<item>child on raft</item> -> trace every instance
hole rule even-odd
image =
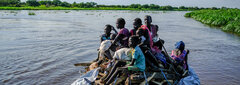
[[[109,57],[108,58],[112,59],[112,57],[109,52],[109,48],[110,49],[116,44],[117,44],[121,47],[120,48],[128,47],[128,44],[129,32],[127,28],[125,28],[125,23],[126,23],[124,19],[122,18],[118,18],[116,22],[116,26],[119,30],[120,28],[120,30],[117,35],[115,39],[114,39],[112,43],[109,47],[105,52],[105,55]],[[115,32],[117,32],[116,29]],[[116,51],[115,49],[114,52]]]
[[[116,50],[119,49],[119,46],[116,44],[113,45],[111,49],[109,49],[108,48],[109,48],[109,47],[112,43],[116,36],[117,35],[112,33],[110,36],[110,40],[106,40],[102,41],[98,50],[98,55],[97,59],[96,59],[92,62],[97,62],[98,65],[103,64],[101,63],[109,61],[107,60],[112,58],[109,58],[110,56],[106,56],[104,55],[106,50],[107,50],[107,48],[109,51],[110,55],[113,56],[114,55]]]
[[[126,66],[124,66],[128,63],[126,62],[122,61],[117,61],[113,67],[110,72],[105,79],[104,78],[102,82],[106,82],[106,84],[111,84],[116,76],[121,73],[123,72],[130,71],[128,70],[133,71],[144,71],[146,67],[145,64],[145,55],[144,57],[143,53],[138,45],[140,42],[140,38],[137,36],[131,36],[129,39],[129,46],[131,50],[132,55],[132,59],[131,62],[128,62],[131,63]]]
[[[122,47],[128,47],[128,42],[129,34],[129,30],[126,28],[125,27],[126,22],[125,21],[123,18],[118,18],[116,22],[116,27],[121,30],[119,31],[117,36],[116,37],[114,41],[119,41]]]
[[[176,49],[172,50],[171,57],[174,61],[175,59],[175,62],[176,64],[181,66],[186,70],[188,70],[188,66],[187,61],[188,57],[187,57],[189,53],[189,50],[185,50],[185,45],[183,41],[180,41],[175,44],[175,48]]]
[[[143,26],[146,26],[149,30],[151,34],[152,39],[154,39],[157,35],[158,25],[154,25],[150,23],[152,23],[152,17],[150,15],[146,15],[144,18],[145,25]]]
[[[113,27],[109,24],[105,25],[104,32],[105,33],[100,36],[100,42],[104,41],[105,40],[110,40],[110,36],[112,33],[111,34],[112,28]]]
[[[130,30],[130,35],[133,36],[131,35],[136,35],[136,31],[137,31],[140,26],[141,28],[142,22],[140,18],[135,18],[133,22],[133,29]]]
[[[145,36],[144,35],[144,31],[141,27],[136,31],[136,35],[140,37],[141,39],[141,40],[140,46],[144,46],[143,47],[145,46],[146,48],[149,44],[148,40],[150,39],[147,40]]]

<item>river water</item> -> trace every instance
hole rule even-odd
[[[84,70],[83,67],[75,67],[73,64],[81,62],[87,62],[91,61],[97,57],[97,49],[99,46],[99,37],[103,32],[104,24],[111,24],[115,27],[115,22],[117,18],[122,17],[126,19],[126,27],[129,29],[133,29],[132,25],[133,19],[138,17],[142,18],[146,15],[151,15],[153,18],[153,24],[157,24],[160,28],[158,33],[161,38],[165,40],[165,46],[169,54],[173,48],[174,50],[174,44],[178,41],[182,40],[186,43],[186,48],[190,50],[189,59],[189,65],[193,68],[200,78],[201,84],[208,85],[238,85],[240,82],[239,75],[240,67],[240,37],[227,33],[221,31],[221,30],[207,26],[190,18],[185,18],[183,15],[188,11],[169,11],[165,12],[161,11],[63,11],[53,11],[55,10],[47,11],[33,11],[25,10],[19,11],[1,10],[0,13],[0,85],[13,85],[17,84],[24,85],[69,85],[80,76],[79,71]],[[29,12],[33,12],[37,15],[31,16],[27,15]]]

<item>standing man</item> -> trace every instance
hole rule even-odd
[[[152,19],[150,15],[146,15],[144,19],[145,24],[149,29],[149,30],[151,33],[153,39],[159,35],[157,33],[158,29],[158,25],[154,25],[150,23],[152,23]]]

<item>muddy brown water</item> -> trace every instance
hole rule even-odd
[[[122,17],[126,19],[126,26],[129,30],[133,28],[132,25],[133,19],[138,17],[142,18],[146,15],[151,15],[153,18],[153,24],[157,24],[160,28],[158,33],[161,38],[165,40],[165,46],[169,54],[173,48],[176,42],[181,40],[185,42],[186,48],[190,50],[189,59],[189,64],[195,71],[200,78],[201,84],[208,85],[238,85],[240,82],[239,75],[240,67],[240,37],[227,33],[221,31],[221,30],[207,26],[190,18],[185,18],[183,15],[188,11],[169,11],[165,12],[161,11],[53,11],[55,10],[47,11],[44,10],[40,11],[31,11],[25,10],[19,11],[1,10],[0,13],[0,85],[69,85],[80,76],[79,71],[84,70],[83,67],[75,67],[74,64],[81,62],[87,62],[91,61],[97,57],[97,49],[99,46],[99,35],[103,33],[104,24],[111,24],[115,27],[115,22],[117,18]],[[31,16],[27,15],[29,12],[33,12],[37,15]]]

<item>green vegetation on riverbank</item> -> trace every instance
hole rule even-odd
[[[204,9],[220,9],[215,7],[210,8],[206,8],[190,7],[186,7],[182,6],[178,7],[166,6],[161,6],[153,4],[146,4],[142,5],[140,4],[122,5],[98,5],[98,4],[94,2],[90,2],[82,3],[84,2],[78,3],[74,2],[74,3],[63,2],[59,0],[27,0],[26,2],[22,2],[19,0],[0,0],[0,10],[162,10],[179,11],[197,10]]]
[[[28,6],[26,7],[0,7],[0,10],[137,10],[139,9],[129,8],[119,8],[109,7],[105,7],[91,8],[85,8],[71,7],[72,8],[68,7],[59,7],[61,6],[53,7],[47,7],[43,6],[35,7]]]
[[[212,26],[220,27],[223,31],[234,33],[240,35],[240,10],[238,9],[222,9],[220,10],[201,10],[195,11],[188,13],[185,14],[185,17],[190,17],[203,23]]]

